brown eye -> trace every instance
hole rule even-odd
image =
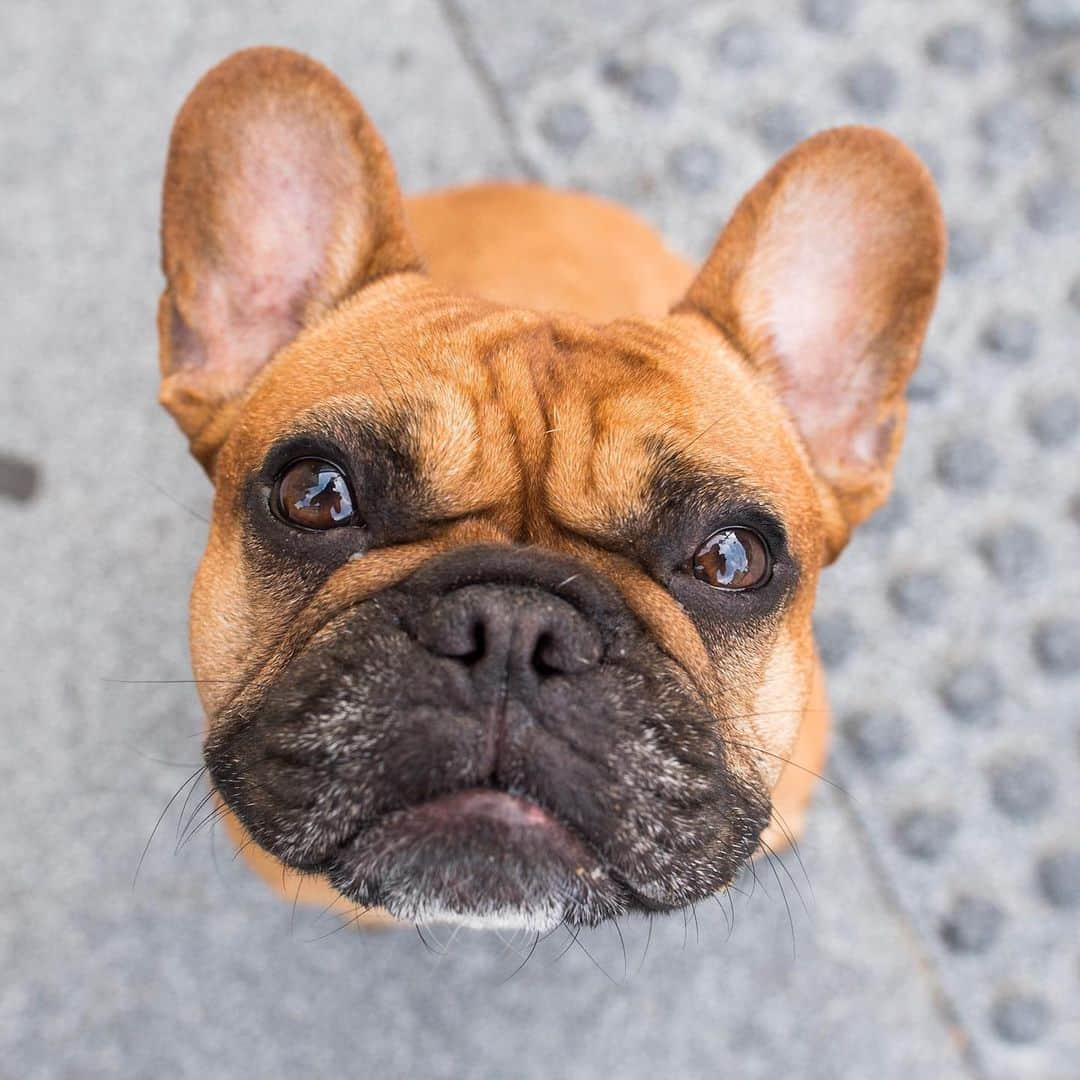
[[[693,575],[711,587],[732,591],[751,589],[766,583],[771,573],[771,557],[764,540],[755,532],[747,528],[736,526],[720,530],[708,538],[695,553],[692,562]]]
[[[352,495],[344,473],[332,463],[320,459],[308,458],[293,462],[281,473],[274,486],[271,498],[271,505],[278,516],[289,523],[312,530],[325,530],[354,523],[354,512]]]

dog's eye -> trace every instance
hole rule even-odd
[[[766,583],[771,575],[771,556],[765,541],[753,530],[738,525],[715,532],[698,548],[692,560],[692,570],[695,577],[712,587],[732,591],[751,589]]]
[[[276,515],[288,523],[311,530],[325,530],[356,523],[352,493],[343,471],[328,461],[312,458],[305,458],[292,463],[283,470],[276,481],[271,496],[271,505]]]

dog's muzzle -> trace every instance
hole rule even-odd
[[[544,928],[559,923],[595,923],[630,910],[669,910],[700,899],[731,882],[768,820],[768,801],[732,772],[718,725],[678,664],[656,645],[610,584],[578,562],[538,549],[482,546],[448,553],[398,586],[352,607],[322,628],[256,701],[218,720],[205,754],[216,786],[258,843],[294,868],[326,874],[337,889],[358,903],[383,906],[401,918]]]

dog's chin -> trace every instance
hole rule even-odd
[[[549,812],[527,799],[492,789],[474,789],[454,793],[385,815],[339,847],[324,869],[333,886],[355,903],[382,907],[401,920],[423,923],[440,923],[487,929],[549,930],[564,922],[594,924],[626,911],[625,896],[592,849]]]

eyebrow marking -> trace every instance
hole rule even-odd
[[[653,448],[654,464],[652,478],[645,496],[646,505],[655,515],[678,509],[688,514],[696,512],[704,514],[714,513],[718,510],[735,514],[750,512],[769,520],[781,534],[787,532],[767,493],[747,482],[745,477],[737,474],[708,471],[685,455],[684,449],[673,449],[658,440]]]
[[[350,413],[338,402],[329,402],[323,409],[310,411],[297,418],[291,428],[267,452],[253,479],[271,482],[292,460],[307,456],[332,460],[346,472],[353,484],[357,500],[368,511],[393,520],[425,515],[432,509],[433,494],[428,480],[421,471],[418,441],[419,415],[395,407]]]

